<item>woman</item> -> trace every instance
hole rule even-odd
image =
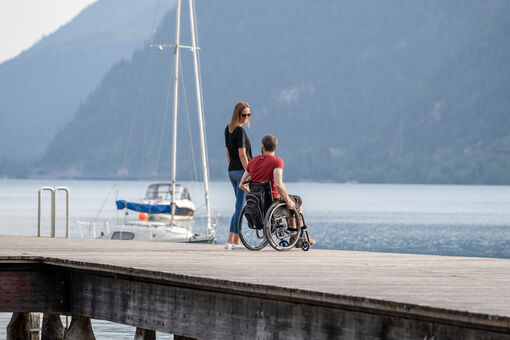
[[[250,119],[251,113],[250,106],[245,102],[238,102],[234,108],[231,120],[225,130],[225,136],[226,154],[228,162],[228,170],[229,178],[232,184],[236,198],[235,211],[231,219],[230,228],[226,249],[231,249],[244,248],[240,243],[238,227],[238,219],[244,205],[245,197],[245,193],[239,187],[240,181],[243,175],[247,165],[252,156],[250,141],[242,125],[250,126]]]

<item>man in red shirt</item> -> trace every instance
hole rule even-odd
[[[253,158],[249,161],[240,183],[239,187],[246,192],[250,191],[247,181],[250,177],[252,182],[258,183],[270,180],[272,192],[273,199],[283,199],[286,203],[288,208],[292,210],[301,205],[301,197],[294,195],[289,195],[283,182],[283,172],[284,164],[282,159],[274,155],[278,143],[277,138],[271,135],[265,135],[262,140],[262,154]]]
[[[283,171],[284,165],[283,160],[278,157],[274,156],[278,143],[277,138],[271,135],[265,135],[262,140],[262,154],[251,159],[248,164],[239,185],[240,189],[248,193],[250,190],[247,182],[250,177],[252,182],[258,183],[270,180],[273,199],[283,199],[286,203],[288,208],[292,210],[297,209],[302,210],[302,200],[300,196],[294,195],[289,195],[283,182]],[[288,225],[292,228],[296,228],[296,219],[292,218]],[[309,237],[310,244],[315,244],[316,240]],[[300,240],[295,246],[300,248]]]

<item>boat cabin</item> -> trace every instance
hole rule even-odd
[[[150,184],[148,188],[144,200],[151,201],[162,201],[171,200],[171,193],[172,187],[171,183],[158,183],[154,184]],[[184,186],[176,183],[175,188],[175,200],[191,200],[190,195],[188,189]]]

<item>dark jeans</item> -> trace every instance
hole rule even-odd
[[[238,222],[239,216],[245,204],[245,192],[240,189],[239,186],[242,177],[244,173],[244,170],[237,170],[233,171],[229,171],[229,178],[232,184],[236,199],[235,207],[235,211],[232,217],[230,225],[230,232],[237,234],[239,233],[238,228]]]

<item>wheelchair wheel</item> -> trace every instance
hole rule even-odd
[[[250,228],[248,221],[245,216],[245,209],[244,207],[240,214],[238,222],[238,226],[239,236],[242,243],[247,249],[254,251],[259,250],[263,248],[267,245],[267,240],[264,234],[263,228],[259,229]]]
[[[303,241],[301,245],[301,249],[304,251],[308,251],[310,247],[310,245],[307,241]]]
[[[300,231],[300,219],[299,215],[288,209],[285,202],[277,201],[271,205],[267,212],[265,217],[264,230],[266,238],[269,243],[275,250],[282,251],[290,250],[295,246],[299,239]],[[289,231],[289,221],[297,216],[296,226],[297,230],[293,231]]]

